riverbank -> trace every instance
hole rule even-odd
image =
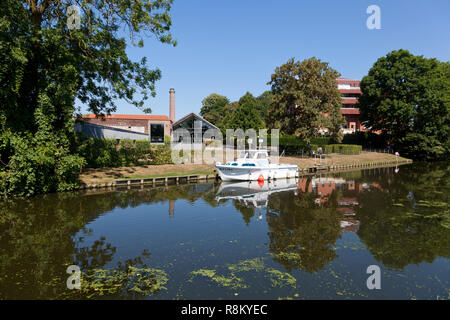
[[[201,164],[184,164],[180,165],[168,164],[163,165],[148,165],[127,167],[87,169],[79,176],[83,186],[105,186],[114,184],[116,180],[133,180],[157,178],[162,177],[193,176],[214,176],[215,172],[215,165]],[[298,165],[300,173],[307,172],[312,168],[322,168],[328,170],[341,170],[355,168],[373,167],[387,165],[393,165],[397,164],[396,157],[391,154],[371,152],[361,152],[361,155],[351,155],[331,154],[320,161],[320,159],[295,157],[284,157],[280,158],[280,163],[289,163]],[[398,163],[404,163],[413,161],[399,156]]]

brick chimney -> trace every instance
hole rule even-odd
[[[169,119],[173,122],[175,122],[175,90],[176,89],[172,88],[169,90],[170,98],[170,102],[169,115]]]

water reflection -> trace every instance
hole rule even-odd
[[[272,194],[284,191],[293,191],[297,190],[297,179],[281,179],[283,180],[269,181],[227,182],[221,183],[217,192],[215,199],[219,202],[228,200],[232,200],[235,208],[242,213],[244,221],[247,225],[250,223],[250,219],[255,215],[255,211],[259,211],[257,217],[259,221],[263,217],[261,209],[268,206],[269,196]]]
[[[314,275],[338,261],[347,267],[361,259],[369,261],[366,253],[386,268],[401,271],[411,265],[418,265],[424,262],[432,264],[439,258],[445,259],[448,271],[450,254],[449,172],[447,163],[434,164],[417,164],[409,166],[356,171],[333,175],[306,176],[302,178],[269,182],[209,183],[151,188],[134,188],[45,195],[27,200],[3,200],[0,207],[0,298],[86,298],[111,297],[132,298],[156,296],[167,298],[191,296],[191,291],[183,291],[184,283],[189,282],[189,266],[197,265],[199,270],[203,265],[235,263],[235,259],[252,258],[255,252],[269,258],[273,267],[277,266],[294,275],[299,271]],[[69,296],[65,287],[66,267],[72,264],[78,265],[93,285],[82,295],[72,292]],[[364,254],[344,258],[339,249],[341,241],[351,238],[362,246]],[[138,231],[137,227],[158,225],[151,233],[144,232],[135,241],[133,237]],[[184,233],[189,242],[180,244],[171,238]],[[124,230],[121,226],[134,218],[136,227]],[[107,288],[95,286],[95,278],[112,285]],[[128,255],[123,254],[126,246],[137,248]],[[169,268],[163,269],[165,256],[170,258]],[[440,283],[448,293],[448,278]],[[179,249],[189,244],[190,255]],[[211,245],[217,251],[205,256]],[[234,249],[228,249],[229,243],[238,243]],[[230,236],[239,238],[238,242],[230,241]],[[147,281],[141,282],[145,273]]]

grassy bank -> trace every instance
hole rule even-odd
[[[328,155],[322,159],[322,164],[326,166],[335,166],[362,165],[381,162],[395,162],[396,160],[395,155],[384,153],[370,152],[366,152],[362,151],[359,155],[352,155],[332,154]],[[319,159],[310,158],[288,157],[280,158],[280,163],[290,163],[298,165],[299,169],[303,169],[311,167],[319,163]],[[399,161],[405,161],[410,159],[399,157]]]
[[[205,175],[214,173],[214,165],[200,164],[184,164],[180,165],[168,164],[162,165],[148,165],[128,167],[88,169],[83,172],[80,177],[83,184],[102,184],[114,182],[117,179],[141,179],[159,177],[175,176],[194,175]],[[383,162],[390,162],[395,163],[396,159],[394,155],[390,154],[371,152],[362,152],[358,155],[351,155],[331,154],[321,161],[323,165],[330,166],[362,165]],[[318,163],[318,160],[313,158],[287,157],[281,157],[279,163],[290,163],[298,165],[300,170],[311,167]],[[409,159],[399,157],[399,161],[404,161]]]

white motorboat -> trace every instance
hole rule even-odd
[[[222,180],[227,181],[237,180],[244,181],[260,181],[277,179],[294,178],[298,176],[298,166],[290,164],[271,164],[269,161],[269,156],[267,150],[261,150],[253,150],[241,151],[239,157],[234,161],[223,164],[217,163],[216,168]]]

